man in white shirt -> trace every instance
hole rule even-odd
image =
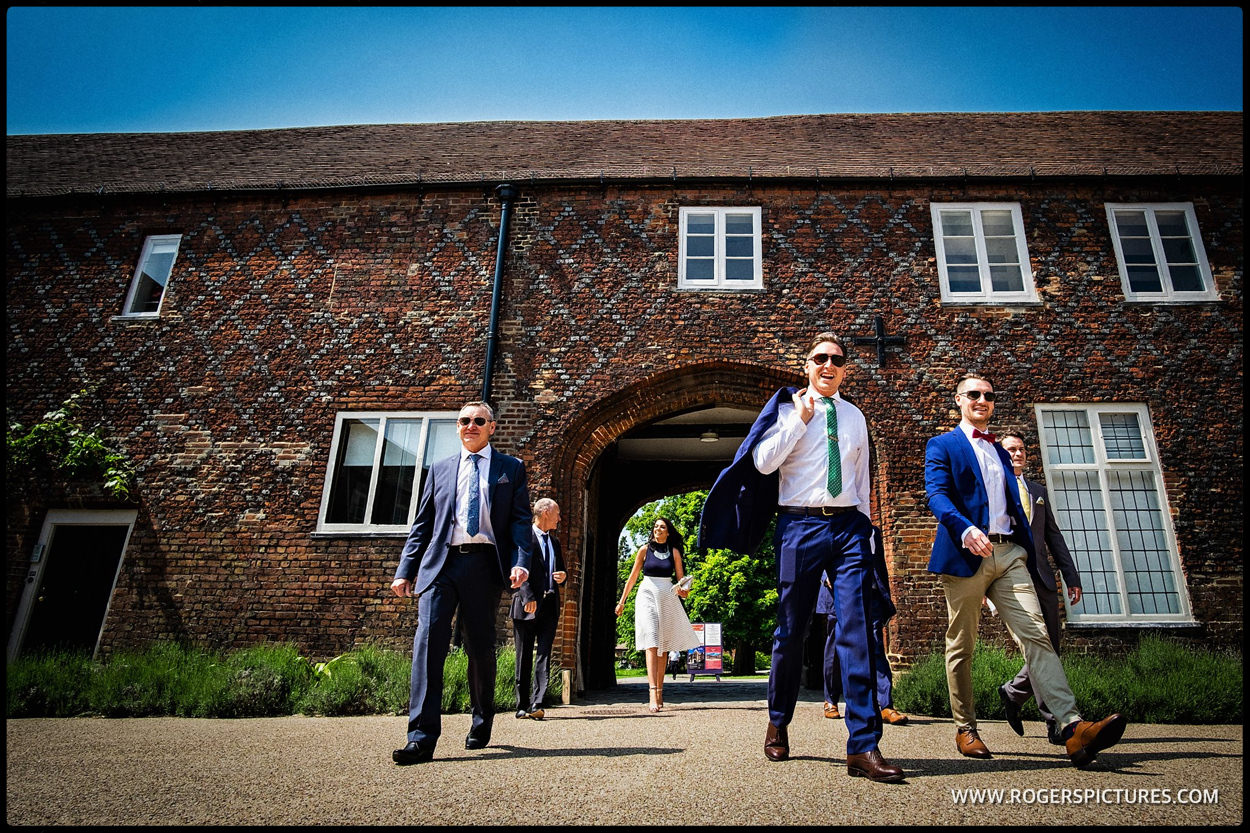
[[[1048,637],[1030,573],[1036,557],[1033,539],[1013,474],[1011,459],[988,430],[997,397],[989,380],[970,373],[957,382],[955,399],[961,414],[961,424],[949,432],[930,439],[926,447],[925,480],[929,506],[939,522],[928,570],[939,575],[947,602],[946,669],[952,716],[956,726],[956,747],[961,755],[977,758],[992,757],[977,731],[971,669],[983,597],[994,604],[1025,657],[1036,696],[1053,712],[1069,757],[1078,768],[1090,764],[1099,752],[1119,741],[1127,721],[1118,713],[1098,722],[1082,721],[1062,667]]]
[[[826,571],[836,584],[838,631],[835,646],[844,677],[846,708],[848,774],[888,782],[902,781],[903,771],[884,760],[878,747],[882,726],[871,659],[875,636],[867,616],[864,595],[872,558],[868,433],[863,413],[838,393],[845,374],[846,353],[840,337],[826,331],[813,338],[806,353],[805,366],[809,385],[776,408],[776,419],[750,451],[756,469],[763,474],[779,473],[777,509],[778,622],[774,637],[768,693],[769,721],[765,741],[765,756],[776,762],[789,758],[788,726],[792,719],[802,675],[804,638],[815,607],[822,576]]]

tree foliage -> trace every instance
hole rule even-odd
[[[769,644],[774,626],[777,600],[775,556],[771,534],[767,534],[758,552],[750,556],[725,549],[711,549],[703,553],[695,552],[699,519],[708,491],[700,490],[662,499],[645,505],[626,524],[619,551],[618,594],[623,590],[638,550],[647,541],[656,518],[662,516],[670,519],[685,539],[682,557],[685,572],[693,577],[692,591],[685,602],[691,622],[721,622],[724,646],[735,651],[734,673],[751,673],[754,669],[754,651]],[[631,594],[617,625],[618,642],[633,648],[635,592]]]
[[[91,391],[84,389],[72,395],[56,410],[46,413],[41,421],[28,428],[17,422],[8,420],[6,442],[6,475],[11,479],[20,473],[45,469],[57,471],[70,478],[101,478],[105,491],[116,498],[130,498],[136,476],[125,455],[109,446],[99,434],[99,428],[85,429],[77,417],[82,399],[90,395]]]

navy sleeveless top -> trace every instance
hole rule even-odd
[[[669,578],[673,577],[675,569],[670,546],[666,552],[662,553],[663,558],[656,554],[651,543],[648,543],[645,558],[643,563],[642,572],[644,576]]]

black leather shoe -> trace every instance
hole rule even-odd
[[[1062,737],[1061,731],[1054,724],[1048,724],[1048,740],[1050,744],[1054,745],[1065,746],[1065,741]]]
[[[1006,721],[1013,731],[1020,736],[1024,735],[1021,713],[1021,706],[1011,701],[1004,687],[1000,686],[998,690],[999,695],[1005,710]]]
[[[904,777],[902,769],[888,763],[876,748],[867,753],[847,755],[847,762],[848,774],[853,777],[866,777],[873,781],[892,783],[901,782]]]
[[[489,736],[479,737],[469,734],[465,740],[465,749],[472,750],[483,749],[489,744]]]
[[[529,713],[523,709],[518,709],[514,716],[518,719],[523,719],[529,717]]]
[[[776,727],[770,721],[766,734],[764,752],[768,759],[774,761],[783,761],[789,758],[788,734],[786,727]]]
[[[433,748],[419,746],[416,741],[406,743],[406,747],[392,751],[392,759],[397,765],[404,766],[427,762],[433,759]]]

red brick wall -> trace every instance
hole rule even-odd
[[[855,352],[844,390],[865,410],[874,440],[878,501],[900,614],[891,629],[891,649],[902,662],[940,646],[946,614],[939,586],[925,570],[934,527],[923,489],[923,443],[956,423],[950,388],[966,368],[988,373],[1000,394],[997,426],[1022,429],[1035,449],[1034,402],[1147,402],[1193,609],[1202,626],[1185,633],[1208,644],[1239,645],[1242,625],[1242,202],[1240,181],[1175,178],[1164,181],[1016,182],[841,186],[520,187],[507,256],[500,347],[492,390],[501,414],[496,446],[527,461],[533,497],[549,494],[561,502],[571,573],[560,646],[570,657],[584,549],[583,491],[596,456],[626,430],[684,407],[717,404],[760,407],[776,384],[794,374],[805,339],[819,328],[869,336],[875,315],[906,340],[879,369],[871,347]],[[125,558],[103,638],[105,649],[152,639],[187,637],[228,648],[265,639],[294,639],[312,656],[330,656],[367,639],[407,647],[415,621],[415,605],[391,599],[388,588],[403,538],[314,535],[336,412],[347,410],[453,410],[480,393],[500,206],[488,189],[453,192],[11,200],[8,206],[6,392],[12,416],[29,422],[90,381],[100,386],[91,414],[137,464],[139,521]],[[941,304],[928,205],[932,201],[1019,201],[1040,303],[984,307]],[[1103,206],[1107,201],[1192,202],[1220,294],[1219,302],[1173,305],[1124,302]],[[741,294],[677,291],[677,218],[683,205],[762,206],[765,289]],[[145,234],[184,234],[159,320],[117,320]],[[15,610],[27,556],[46,509],[69,501],[51,485],[8,503],[7,609]],[[1104,650],[1125,636],[1083,631],[1066,639],[1075,649]]]

